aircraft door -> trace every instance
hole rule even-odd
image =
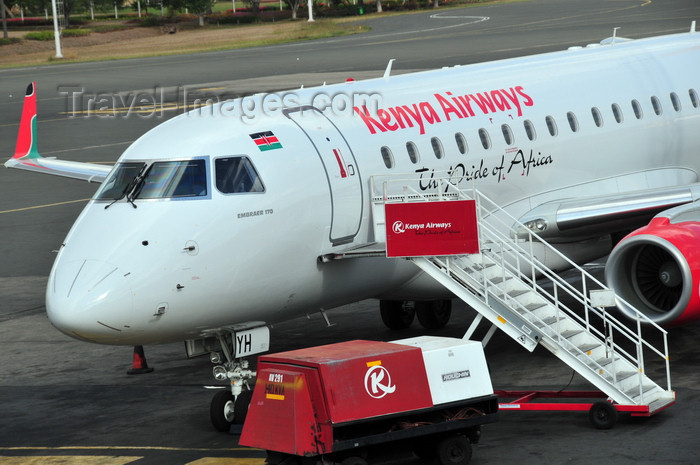
[[[354,155],[345,138],[335,125],[318,109],[312,106],[304,106],[285,110],[284,114],[298,125],[311,141],[315,148],[326,172],[330,190],[332,211],[331,228],[329,238],[333,246],[352,242],[359,230],[362,216],[362,205],[363,197],[360,175]]]

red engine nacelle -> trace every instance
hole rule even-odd
[[[689,323],[700,318],[700,208],[691,204],[669,210],[656,217],[647,225],[626,236],[611,252],[606,265],[605,274],[608,285],[621,297],[656,323],[665,326],[676,326]],[[620,310],[633,317],[634,313],[627,305],[620,305]]]

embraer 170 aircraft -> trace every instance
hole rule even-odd
[[[446,324],[451,294],[409,261],[382,256],[336,259],[375,243],[371,177],[411,174],[416,191],[433,189],[434,179],[446,174],[457,183],[472,184],[579,264],[612,252],[605,273],[614,290],[661,325],[684,324],[700,318],[699,212],[693,202],[700,196],[700,36],[692,25],[689,33],[634,40],[613,37],[598,44],[534,56],[393,76],[389,66],[382,78],[298,90],[283,94],[259,94],[199,109],[164,122],[135,141],[111,167],[42,158],[36,148],[36,85],[28,86],[16,152],[5,166],[103,183],[70,230],[55,260],[46,291],[46,309],[51,322],[66,335],[94,343],[136,345],[187,340],[190,354],[220,350],[213,341],[223,341],[225,355],[233,358],[267,349],[266,325],[369,298],[379,299],[384,322],[392,328],[409,325],[415,314],[428,328]],[[537,258],[555,268],[564,266],[543,255]]]

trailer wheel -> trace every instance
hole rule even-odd
[[[299,463],[300,463],[298,458],[293,456],[286,456],[280,463],[280,465],[299,465]]]
[[[346,457],[343,461],[342,459],[341,465],[368,465],[368,463],[364,458],[357,456]]]
[[[481,436],[481,427],[482,426],[478,425],[476,426],[471,428],[465,431],[464,432],[464,433],[469,440],[470,444],[478,444]]]
[[[266,452],[267,457],[265,463],[269,465],[279,465],[282,461],[284,459],[284,455],[281,452],[268,450]]]
[[[466,437],[459,435],[451,435],[442,439],[437,446],[438,458],[441,465],[467,465],[471,459],[472,455],[471,445]]]
[[[228,432],[234,420],[234,411],[235,399],[230,390],[227,389],[217,392],[214,396],[210,405],[210,419],[213,426],[220,432]]]
[[[426,438],[417,438],[413,446],[413,453],[418,457],[422,459],[434,459],[437,455],[437,450],[434,437],[428,437]]]
[[[415,309],[406,305],[404,301],[386,300],[380,300],[380,312],[383,323],[390,329],[396,330],[408,328],[413,322],[415,315]]]
[[[265,463],[267,465],[303,465],[308,458],[304,458],[303,457],[304,461],[300,460],[303,458],[297,456],[284,453],[276,451],[266,450],[267,456]],[[316,464],[316,461],[312,462],[308,462],[311,463]]]
[[[449,321],[451,316],[451,300],[437,300],[433,301],[422,301],[416,302],[415,307],[416,314],[419,322],[425,329],[439,329],[445,327]]]
[[[618,416],[618,411],[611,403],[604,401],[597,402],[592,405],[589,411],[589,419],[594,427],[598,429],[610,429],[616,424]]]

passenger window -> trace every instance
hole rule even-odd
[[[481,128],[480,130],[479,128],[479,135],[483,148],[488,150],[491,146],[491,141],[488,133],[486,129]]]
[[[442,159],[444,155],[443,149],[442,145],[440,141],[437,137],[432,137],[431,140],[431,145],[433,149],[436,158],[438,159]]]
[[[393,168],[394,164],[393,154],[392,153],[390,149],[386,146],[382,146],[380,150],[383,161],[386,167],[389,169]]]
[[[656,96],[651,96],[651,101],[654,111],[656,115],[661,115],[663,111],[662,107],[659,100]]]
[[[596,107],[592,107],[591,110],[592,115],[594,122],[598,128],[603,126],[603,121],[602,116],[598,108]]]
[[[623,117],[622,112],[618,104],[615,103],[611,105],[612,112],[617,123],[622,123],[623,121]]]
[[[505,124],[504,123],[501,127],[504,138],[505,141],[507,145],[512,145],[514,140],[512,131],[509,125]]]
[[[551,136],[556,136],[558,133],[556,122],[552,116],[547,116],[545,120],[549,132]]]
[[[525,120],[524,122],[524,126],[527,136],[530,141],[534,141],[536,138],[536,133],[535,128],[533,124],[530,120]]]
[[[673,91],[670,95],[670,99],[672,103],[673,107],[676,112],[680,112],[682,107],[681,108],[681,103],[679,98],[677,94]]]
[[[579,127],[578,124],[577,119],[574,113],[572,112],[568,112],[567,114],[567,118],[570,128],[572,132],[577,132]]]
[[[635,116],[637,119],[641,119],[643,116],[643,112],[641,106],[641,105],[636,99],[631,101],[631,103]]]
[[[217,189],[224,194],[264,192],[264,187],[261,180],[251,162],[247,157],[231,157],[229,158],[220,158],[215,160],[216,182]]]
[[[691,101],[691,102],[694,108],[698,108],[700,105],[700,100],[697,93],[694,88],[689,90],[689,94]]]
[[[406,143],[406,148],[410,159],[413,164],[415,164],[419,162],[419,155],[418,150],[415,144],[415,143],[409,141],[409,142]]]
[[[455,135],[455,139],[459,152],[464,155],[468,152],[468,147],[467,142],[463,134],[458,132]]]

